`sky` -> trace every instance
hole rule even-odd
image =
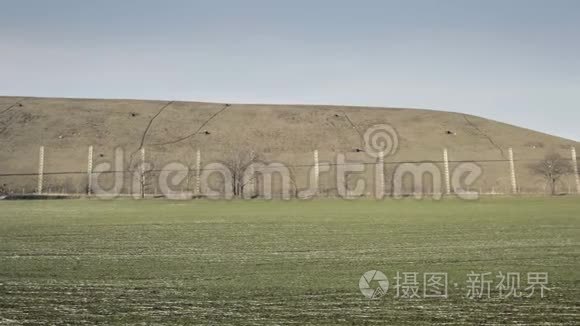
[[[249,103],[311,104],[425,108],[473,114],[580,141],[580,1],[572,0],[426,0],[422,1],[354,0],[258,0],[156,1],[0,0],[0,95],[14,96],[154,99]]]

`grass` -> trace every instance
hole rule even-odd
[[[193,324],[487,324],[579,324],[580,200],[576,198],[540,198],[536,199],[487,199],[474,202],[453,201],[348,201],[331,200],[278,202],[254,201],[213,202],[209,201],[174,202],[117,200],[9,201],[0,202],[0,324]],[[548,297],[500,299],[494,288],[489,299],[468,299],[466,280],[471,272],[522,272],[522,288],[526,286],[526,272],[549,272]],[[397,272],[447,272],[449,279],[449,299],[394,299],[393,278]],[[368,270],[382,270],[392,283],[389,292],[381,300],[371,301],[362,296],[358,287],[359,278]]]

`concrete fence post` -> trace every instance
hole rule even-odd
[[[518,192],[517,182],[515,169],[514,158],[513,150],[510,146],[509,151],[509,159],[510,171],[511,181],[512,193],[517,194]]]
[[[260,186],[259,182],[257,178],[256,167],[254,164],[250,164],[244,173],[245,173],[250,177],[246,184],[244,184],[244,178],[242,178],[242,189],[240,189],[241,193],[238,195],[244,198],[252,198],[256,197],[260,195]],[[253,158],[253,151],[251,155]]]
[[[144,198],[145,196],[145,185],[146,181],[145,174],[146,173],[145,168],[145,147],[141,148],[141,159],[140,174],[141,172],[140,179],[140,184],[141,198]]]
[[[580,178],[578,169],[577,156],[576,150],[574,146],[573,148],[572,146],[571,151],[573,166],[573,170],[575,178],[576,188],[577,193],[580,194]]]
[[[384,166],[384,152],[380,152],[379,154],[378,161],[376,166],[375,175],[375,193],[376,199],[383,199],[385,195],[385,189]]]
[[[201,192],[201,151],[198,149],[196,153],[196,163],[195,170],[196,175],[195,194],[200,196]]]
[[[444,148],[443,154],[444,162],[445,183],[446,188],[444,189],[446,190],[446,194],[450,195],[451,193],[450,173],[449,162],[448,152],[447,148]]]
[[[314,150],[313,156],[314,162],[314,181],[313,179],[314,186],[316,191],[314,192],[318,193],[319,187],[319,176],[320,172],[319,159],[319,155],[318,150]]]
[[[38,175],[37,194],[41,195],[43,190],[43,184],[44,164],[44,146],[41,146],[39,152],[39,160]]]
[[[89,146],[88,150],[87,171],[88,182],[87,191],[87,195],[91,195],[92,189],[92,182],[93,162],[93,146]]]

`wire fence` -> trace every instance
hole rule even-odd
[[[290,193],[294,196],[305,190],[312,188],[315,182],[316,196],[342,196],[347,192],[357,189],[362,182],[364,186],[356,192],[356,197],[373,197],[379,187],[386,196],[397,194],[412,195],[447,194],[462,192],[474,192],[481,195],[550,194],[580,194],[577,159],[561,157],[560,161],[571,167],[574,172],[561,175],[553,182],[530,167],[542,163],[545,159],[525,159],[433,160],[400,160],[378,159],[367,161],[344,162],[338,159],[318,160],[317,152],[311,162],[274,165],[263,162],[252,183],[256,189],[255,197],[264,196],[260,191],[267,185],[271,193],[278,194]],[[229,182],[224,171],[230,169],[229,174],[238,174],[245,171],[233,171],[218,160],[214,162],[198,162],[194,159],[193,164],[178,163],[162,165],[143,161],[136,163],[148,164],[147,169],[139,165],[117,167],[111,161],[108,169],[94,169],[91,156],[87,170],[58,171],[45,169],[43,157],[37,171],[0,171],[0,194],[11,195],[95,195],[97,188],[115,188],[119,196],[139,194],[143,197],[150,196],[163,196],[169,191],[173,193],[188,193],[203,196],[205,189],[223,189]],[[464,181],[466,172],[473,173],[476,166],[479,176],[467,185]],[[410,168],[409,173],[401,173],[401,167]],[[470,166],[473,171],[465,171],[464,166]]]
[[[448,160],[447,162],[451,164],[456,163],[476,163],[480,164],[491,163],[509,163],[511,160],[501,159],[495,159],[493,160]],[[406,164],[419,164],[427,162],[438,164],[443,164],[445,161],[421,160],[410,160],[408,161],[391,161],[382,163],[386,166]],[[87,171],[49,171],[41,173],[44,175],[87,175]],[[330,166],[351,166],[357,164],[368,166],[375,166],[379,163],[373,162],[339,163],[327,162],[326,164]],[[39,176],[39,172],[27,172],[23,173],[0,173],[0,177],[33,176]],[[171,172],[194,171],[193,167],[192,169],[149,169],[148,172]],[[124,169],[120,170],[99,171],[100,174],[131,173],[137,171],[134,169]],[[538,163],[544,161],[539,159],[514,159],[513,161],[517,163]],[[309,168],[313,167],[313,164],[287,164],[287,168]],[[201,168],[200,171],[217,171],[222,170],[219,168]],[[564,161],[572,163],[573,159],[561,159]]]

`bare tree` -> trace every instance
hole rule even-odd
[[[153,167],[151,163],[138,160],[131,159],[127,164],[125,170],[130,171],[131,175],[132,190],[133,196],[143,198],[145,198],[146,193],[151,191],[149,190],[153,185],[152,179],[153,171]],[[136,192],[138,189],[138,193]]]
[[[244,190],[248,183],[254,181],[255,179],[245,179],[246,170],[254,163],[259,162],[259,156],[255,151],[248,148],[241,147],[237,147],[226,152],[226,158],[224,161],[224,165],[229,168],[232,175],[232,185],[234,196],[242,197]]]
[[[294,198],[298,198],[299,190],[297,181],[297,177],[296,168],[290,165],[288,166],[287,166],[289,174],[290,183],[292,188],[292,195]]]
[[[193,187],[192,184],[194,184],[196,176],[197,155],[197,150],[190,144],[190,150],[186,149],[182,156],[182,160],[187,168],[187,174],[185,182],[185,189],[188,191],[193,191]]]
[[[544,178],[550,187],[551,195],[556,195],[556,187],[559,180],[566,175],[573,173],[572,164],[571,166],[570,162],[557,153],[551,153],[546,155],[544,159],[541,161],[530,165],[530,169],[531,169],[533,173]]]

